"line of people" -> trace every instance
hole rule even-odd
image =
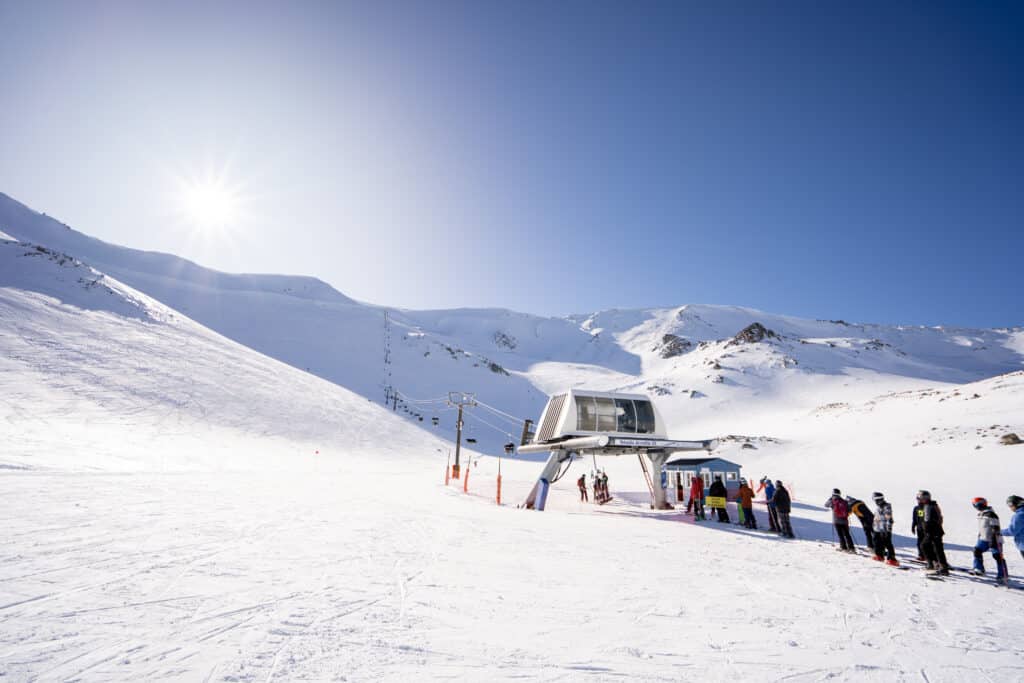
[[[608,487],[608,477],[605,471],[601,470],[590,473],[590,485],[593,491],[594,501],[599,504],[607,503],[611,498]],[[584,472],[577,480],[577,484],[580,494],[580,498],[581,502],[589,502],[587,477]]]
[[[873,554],[873,559],[898,567],[892,540],[893,526],[892,506],[880,491],[872,494],[876,508],[874,512],[862,501],[850,496],[844,497],[839,489],[834,489],[831,496],[823,505],[831,510],[833,525],[839,545],[838,551],[856,552],[850,529],[850,516],[857,518],[863,528],[867,547]],[[1011,536],[1024,558],[1024,498],[1012,494],[1005,501],[1013,513],[1009,526],[1002,530],[998,516],[984,497],[972,499],[972,505],[978,513],[978,537],[974,548],[972,574],[985,576],[984,554],[990,551],[996,566],[996,582],[1006,585],[1009,577],[1003,549],[1003,536]],[[945,553],[942,509],[927,490],[919,490],[912,514],[911,532],[917,537],[917,561],[924,563],[927,569],[938,576],[950,575],[950,566]]]
[[[789,492],[780,479],[773,482],[767,477],[763,477],[756,493],[751,489],[746,479],[741,479],[737,497],[737,504],[740,521],[746,528],[757,529],[757,521],[753,509],[753,503],[757,493],[764,491],[768,509],[770,530],[788,538],[795,538],[790,520],[791,500]],[[705,505],[708,498],[723,502],[727,500],[727,488],[717,474],[705,493],[704,479],[700,476],[695,476],[691,479],[690,494],[686,510],[687,514],[692,512],[695,521],[706,520]],[[727,523],[731,521],[727,509],[723,503],[714,507],[718,522]]]

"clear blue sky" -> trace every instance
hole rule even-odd
[[[407,307],[500,306],[546,314],[695,302],[740,304],[801,316],[884,322],[997,326],[1024,323],[1024,4],[1013,2],[639,2],[292,3],[0,2],[0,190],[99,238],[136,247],[174,252],[222,270],[302,273],[318,276],[356,299]],[[198,226],[175,189],[211,169],[235,188],[233,220],[225,227]]]

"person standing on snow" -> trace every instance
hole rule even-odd
[[[691,481],[691,487],[690,492],[694,515],[694,520],[705,520],[706,518],[703,502],[704,492],[704,482],[702,477],[698,474],[693,477]]]
[[[874,515],[869,508],[863,501],[856,499],[851,496],[847,496],[846,501],[848,506],[849,512],[855,516],[860,522],[865,533],[866,545],[869,551],[874,549],[873,533]]]
[[[877,491],[871,496],[876,506],[876,513],[873,520],[873,531],[874,553],[873,560],[882,561],[884,553],[886,563],[892,566],[900,566],[895,556],[895,552],[892,540],[893,521],[892,508],[891,504],[886,501],[883,494]]]
[[[919,516],[917,513],[917,509],[920,505],[920,501],[918,501],[918,506],[915,507],[912,517],[911,533],[916,535],[917,547],[917,559],[920,563],[926,561],[924,546],[924,536],[925,538],[924,527],[919,522]]]
[[[737,496],[737,502],[742,513],[743,523],[746,528],[757,529],[757,523],[753,511],[754,492],[748,485],[745,479],[741,480]]]
[[[824,507],[832,509],[832,521],[838,537],[840,546],[838,550],[845,552],[856,552],[852,537],[850,534],[848,517],[849,513],[849,508],[839,489],[835,488],[832,493],[832,496],[824,503]]]
[[[945,556],[943,538],[944,534],[942,514],[937,502],[933,501],[928,490],[920,490],[917,495],[918,504],[914,511],[919,532],[923,529],[923,536],[922,545],[928,568],[933,570],[939,575],[948,576],[950,572],[948,562]]]
[[[776,532],[780,531],[775,505],[773,499],[775,491],[775,486],[767,475],[761,479],[758,491],[764,490],[769,516],[769,520],[770,530]]]
[[[781,480],[775,480],[775,489],[771,501],[774,505],[778,519],[779,533],[783,536],[791,539],[795,538],[791,525],[790,519],[791,505],[791,499],[788,491],[784,486]]]
[[[714,497],[727,499],[727,489],[720,476],[715,476],[708,492],[709,497]],[[726,508],[723,504],[722,508],[717,508],[718,522],[730,523],[730,519]]]
[[[608,485],[608,476],[606,472],[602,470],[600,475],[601,481],[601,485],[603,500],[601,501],[605,503],[611,500]]]
[[[577,481],[577,483],[581,498],[581,502],[588,502],[588,496],[586,482],[586,477],[585,473],[581,475]]]
[[[1013,512],[1008,527],[1002,531],[1002,535],[1013,537],[1014,542],[1022,557],[1024,557],[1024,498],[1016,495],[1012,495],[1007,498],[1006,502],[1008,506]]]
[[[979,526],[978,539],[974,548],[974,560],[971,573],[980,576],[985,576],[983,557],[985,551],[991,551],[997,569],[996,582],[1000,584],[1006,585],[1008,581],[1008,573],[1005,559],[1002,550],[1002,541],[999,518],[983,497],[977,497],[972,500],[972,505],[978,512],[978,522]]]

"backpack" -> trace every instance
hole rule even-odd
[[[838,518],[844,519],[848,517],[849,511],[847,502],[841,498],[837,497],[833,499],[833,509],[834,515]]]

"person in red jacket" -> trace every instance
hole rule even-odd
[[[704,483],[701,476],[697,475],[692,478],[690,490],[691,500],[693,507],[695,520],[699,519],[702,520],[706,519],[703,502],[704,492]]]

